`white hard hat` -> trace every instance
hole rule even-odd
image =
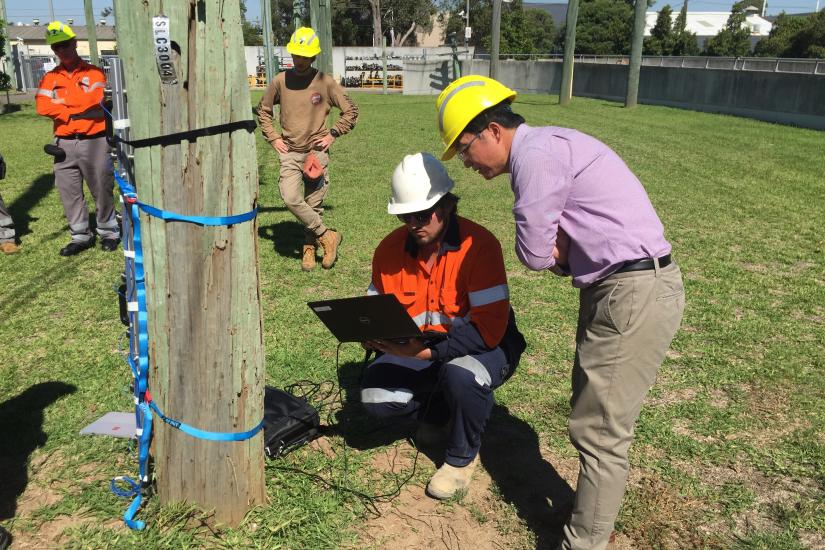
[[[426,210],[432,206],[453,188],[454,183],[447,173],[443,165],[435,157],[428,153],[418,153],[413,155],[407,155],[395,169],[392,179],[392,196],[388,204],[388,213],[393,215],[417,212]]]

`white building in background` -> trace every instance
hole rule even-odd
[[[7,51],[11,51],[11,46],[17,46],[25,55],[48,56],[53,56],[53,53],[45,38],[46,28],[45,24],[27,24],[17,23],[6,26]],[[102,54],[114,54],[116,49],[116,39],[114,27],[107,25],[95,25],[98,51]],[[89,48],[87,25],[70,23],[66,21],[77,35],[78,53],[82,56],[89,56]]]
[[[731,12],[694,12],[688,11],[686,25],[688,31],[696,34],[698,45],[703,48],[707,40],[715,36],[725,27]],[[772,28],[772,23],[758,15],[758,9],[751,6],[745,9],[747,15],[743,26],[749,29],[751,37],[751,50],[758,41],[768,36]],[[646,12],[645,36],[649,37],[658,17],[658,12]],[[672,20],[674,23],[680,12],[675,10],[672,14]]]

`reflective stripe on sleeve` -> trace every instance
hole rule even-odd
[[[499,301],[509,299],[509,289],[507,284],[503,284],[469,293],[470,307],[478,307]]]
[[[40,95],[54,99],[54,90],[38,89],[36,95]]]
[[[87,93],[91,92],[96,89],[101,88],[105,88],[105,83],[103,82],[96,82],[87,88],[85,91]]]
[[[444,325],[448,326],[469,320],[469,314],[466,318],[458,317],[451,317],[438,311],[427,311],[413,317],[413,321],[420,327],[426,325]]]

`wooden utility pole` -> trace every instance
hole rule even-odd
[[[330,75],[333,75],[333,59],[332,52],[333,48],[331,32],[331,0],[310,0],[310,11],[311,25],[320,40],[321,52],[318,56],[315,63],[317,69]]]
[[[10,76],[12,89],[17,87],[16,78],[11,56],[11,49],[7,41],[5,46],[7,51],[2,59],[2,65],[0,65],[0,70]],[[0,21],[2,21],[6,24],[11,24],[6,18],[6,11],[5,0],[0,0]],[[0,28],[0,33],[6,34],[6,28]]]
[[[216,228],[163,220],[141,214],[146,274],[150,353],[149,390],[165,415],[203,430],[222,432],[244,432],[257,426],[263,415],[264,360],[255,221]],[[239,3],[220,0],[115,0],[118,48],[123,63],[128,96],[132,139],[141,139],[250,119],[252,113],[243,51]],[[162,209],[189,215],[222,216],[246,213],[257,203],[258,187],[255,135],[243,129],[174,144],[134,149],[134,179],[140,200]],[[153,453],[158,494],[162,503],[186,501],[215,511],[216,520],[236,527],[251,506],[265,503],[262,434],[241,442],[217,442],[194,438],[156,420]],[[174,79],[161,80],[155,54],[168,45],[161,55],[170,55]],[[157,38],[160,15],[167,17],[171,45]]]
[[[84,0],[85,16],[88,36],[88,40],[91,62],[94,65],[99,65],[99,55],[97,45],[97,41],[95,21],[92,3],[92,0]]]
[[[491,53],[490,62],[490,78],[497,79],[499,71],[499,58],[500,36],[501,12],[501,0],[493,0],[492,19]]]
[[[564,47],[564,54],[562,70],[562,80],[560,88],[560,96],[559,101],[560,105],[567,105],[571,102],[572,95],[574,60],[576,28],[577,22],[577,16],[579,0],[569,0],[566,15],[566,31]]]
[[[273,56],[272,27],[271,4],[270,0],[262,0],[263,37],[265,57],[265,71],[267,86],[278,72],[274,69]]]
[[[637,105],[642,53],[643,47],[644,31],[646,20],[646,10],[648,5],[647,0],[636,0],[635,5],[635,11],[634,26],[632,40],[630,61],[628,70],[626,96],[625,107],[631,108]]]

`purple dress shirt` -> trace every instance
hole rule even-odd
[[[532,270],[547,270],[556,264],[552,255],[559,225],[570,238],[568,260],[573,287],[584,288],[618,270],[626,262],[646,258],[661,257],[671,252],[671,246],[664,238],[663,227],[641,183],[616,153],[601,141],[575,130],[558,127],[531,127],[523,123],[516,129],[510,153],[511,186],[515,197],[513,211],[516,224],[516,252],[521,262]]]

